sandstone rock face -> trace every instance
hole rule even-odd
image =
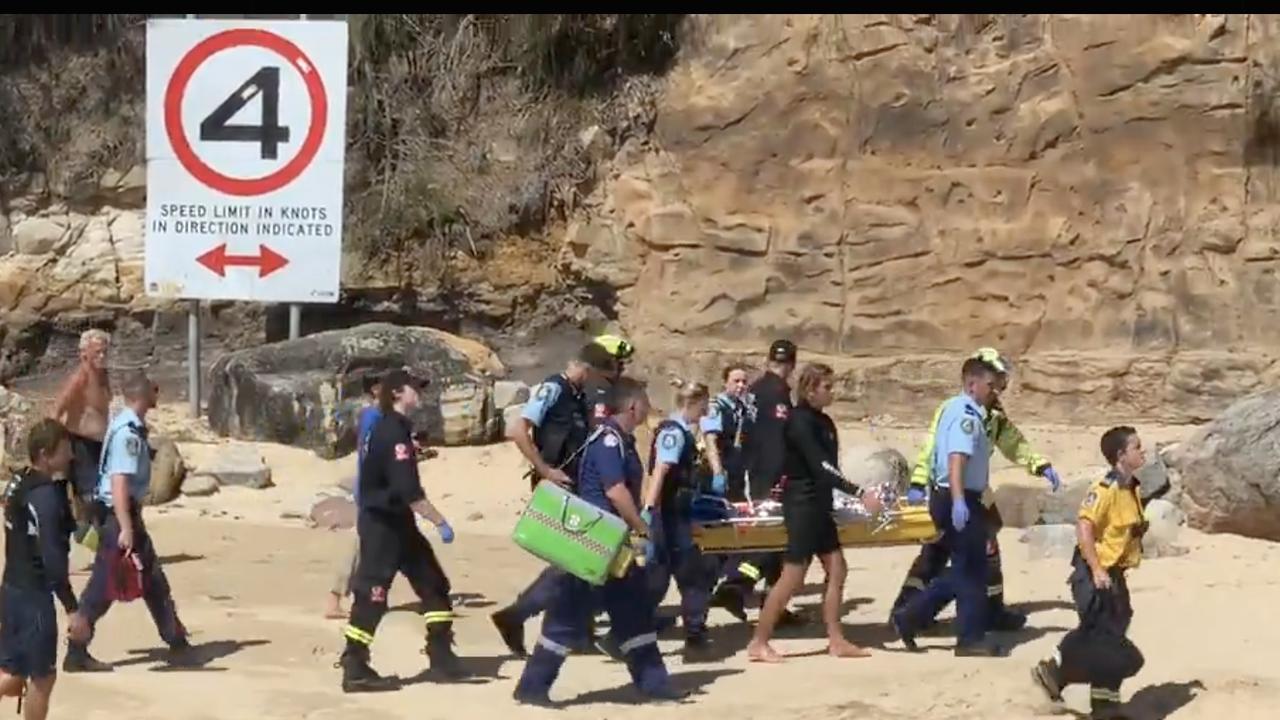
[[[1280,540],[1280,396],[1280,390],[1270,390],[1247,397],[1232,405],[1219,418],[1202,428],[1171,452],[1167,459],[1178,472],[1182,488],[1181,503],[1190,526],[1208,532],[1226,532],[1272,540]]]
[[[506,372],[495,356],[480,344],[428,328],[408,328],[385,324],[367,324],[348,330],[326,332],[227,354],[217,360],[212,368],[208,414],[211,427],[219,433],[242,439],[264,440],[310,448],[329,458],[354,451],[358,409],[363,405],[358,370],[406,366],[431,382],[412,418],[433,444],[477,444],[495,440],[501,431],[501,415],[493,411],[493,380]]]
[[[640,363],[655,371],[707,375],[742,352],[758,363],[772,337],[791,337],[806,357],[833,361],[842,376],[840,410],[858,416],[881,412],[923,420],[934,405],[919,400],[952,392],[961,353],[994,344],[1020,361],[1009,405],[1019,416],[1087,414],[1091,417],[1208,420],[1236,397],[1278,378],[1280,293],[1274,280],[1280,249],[1274,239],[1280,220],[1273,106],[1279,17],[1262,15],[899,15],[721,15],[695,18],[680,62],[666,78],[653,137],[623,148],[608,179],[584,205],[592,209],[567,229],[566,261],[578,271],[619,291],[621,321],[638,342]]]
[[[62,205],[55,204],[39,208],[27,207],[33,214],[22,211],[0,212],[0,317],[25,315],[52,318],[64,313],[80,313],[125,306],[135,310],[157,308],[163,304],[147,298],[142,287],[144,218],[142,209],[123,210],[106,204],[90,215],[69,211]],[[14,251],[6,255],[6,244]]]

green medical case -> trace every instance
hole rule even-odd
[[[621,518],[590,504],[552,482],[544,480],[538,483],[528,504],[515,526],[513,538],[517,545],[539,558],[591,584],[602,585],[611,575],[618,576],[624,573],[632,558],[627,524]]]

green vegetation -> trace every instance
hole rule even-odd
[[[372,14],[348,16],[351,47],[347,166],[348,244],[369,257],[421,246],[412,263],[414,274],[440,267],[443,254],[458,246],[471,252],[502,233],[540,228],[564,187],[583,192],[592,180],[592,169],[577,139],[585,128],[598,124],[614,144],[648,127],[636,127],[634,113],[614,111],[619,105],[652,105],[652,85],[636,79],[663,74],[677,55],[682,14],[475,15],[467,14]],[[0,15],[0,182],[29,189],[37,173],[51,195],[73,200],[90,197],[104,171],[142,162],[145,16],[124,14],[18,15]]]

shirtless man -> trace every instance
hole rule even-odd
[[[110,344],[110,334],[100,329],[90,329],[82,333],[79,342],[80,363],[55,400],[49,415],[63,424],[70,431],[73,456],[69,479],[75,495],[73,502],[79,527],[76,536],[78,541],[84,542],[87,532],[94,523],[90,515],[93,493],[96,486],[104,436],[109,419],[109,404],[112,396],[107,369],[107,357]]]

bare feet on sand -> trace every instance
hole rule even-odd
[[[748,658],[750,662],[761,662],[774,664],[783,662],[783,658],[767,643],[758,643],[754,641],[748,645],[747,650]]]
[[[331,593],[326,604],[326,609],[324,615],[325,619],[348,619],[348,613],[341,608],[341,599],[336,595]]]
[[[830,643],[828,649],[830,655],[839,658],[861,658],[870,657],[871,653],[868,650],[844,640]]]

